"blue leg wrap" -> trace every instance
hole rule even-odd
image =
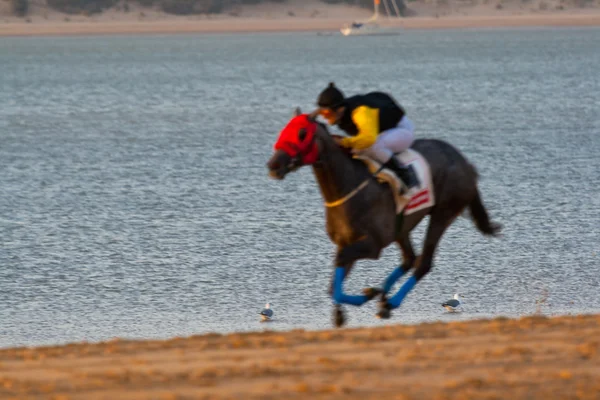
[[[342,285],[343,283],[345,272],[345,267],[337,267],[335,273],[334,286],[333,295],[333,299],[336,304],[349,304],[359,306],[365,304],[369,300],[367,296],[363,295],[347,295],[343,293]]]
[[[394,296],[388,300],[388,304],[393,308],[398,308],[406,296],[414,287],[417,283],[417,278],[413,276],[407,280],[404,284]]]
[[[383,291],[386,295],[391,289],[394,284],[403,276],[405,271],[404,271],[402,267],[397,267],[386,279],[384,283],[383,290]]]

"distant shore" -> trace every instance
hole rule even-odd
[[[104,343],[9,349],[0,350],[0,399],[67,399],[71,400],[114,399],[318,399],[492,399],[501,398],[539,400],[575,398],[600,399],[600,314],[556,317],[533,316],[517,319],[500,318],[491,320],[343,329],[339,330],[217,334],[149,341],[112,340]]]
[[[209,19],[199,19],[172,17],[161,20],[142,21],[138,20],[95,20],[53,21],[35,20],[31,22],[13,19],[0,23],[0,36],[63,36],[86,35],[170,34],[231,33],[288,32],[338,32],[343,25],[349,22],[347,18],[251,18],[217,17]],[[600,26],[600,10],[588,13],[572,14],[557,13],[553,14],[498,16],[467,16],[417,17],[381,21],[382,26],[393,26],[405,29],[449,29],[515,27],[571,27]]]

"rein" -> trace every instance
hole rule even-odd
[[[342,198],[333,202],[325,202],[324,205],[329,208],[336,207],[343,204],[349,200],[357,194],[368,185],[371,180],[371,179],[367,178],[357,187],[352,191]]]
[[[366,178],[362,183],[349,193],[343,197],[335,201],[331,202],[324,202],[325,207],[331,208],[339,206],[345,203],[356,195],[368,185],[371,180],[370,178]],[[295,144],[291,144],[297,151],[297,155],[291,159],[288,168],[295,169],[303,165],[303,160],[302,153],[299,148]],[[314,121],[314,118],[318,115],[319,109],[311,113],[309,118],[312,118],[315,123],[323,125],[318,122]],[[316,140],[316,132],[312,138],[310,145],[313,146]],[[319,158],[314,164],[321,164],[321,160]]]

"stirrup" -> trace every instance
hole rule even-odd
[[[412,181],[413,185],[409,187],[408,182],[404,182],[406,187],[410,190],[416,188],[420,187],[420,181],[412,165],[404,165],[403,167],[405,170],[406,176],[409,181]]]

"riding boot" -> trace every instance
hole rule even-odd
[[[398,177],[403,181],[409,192],[411,192],[418,187],[419,181],[414,170],[412,166],[406,166],[400,163],[400,162],[396,157],[392,156],[383,166],[390,169],[395,172]]]

